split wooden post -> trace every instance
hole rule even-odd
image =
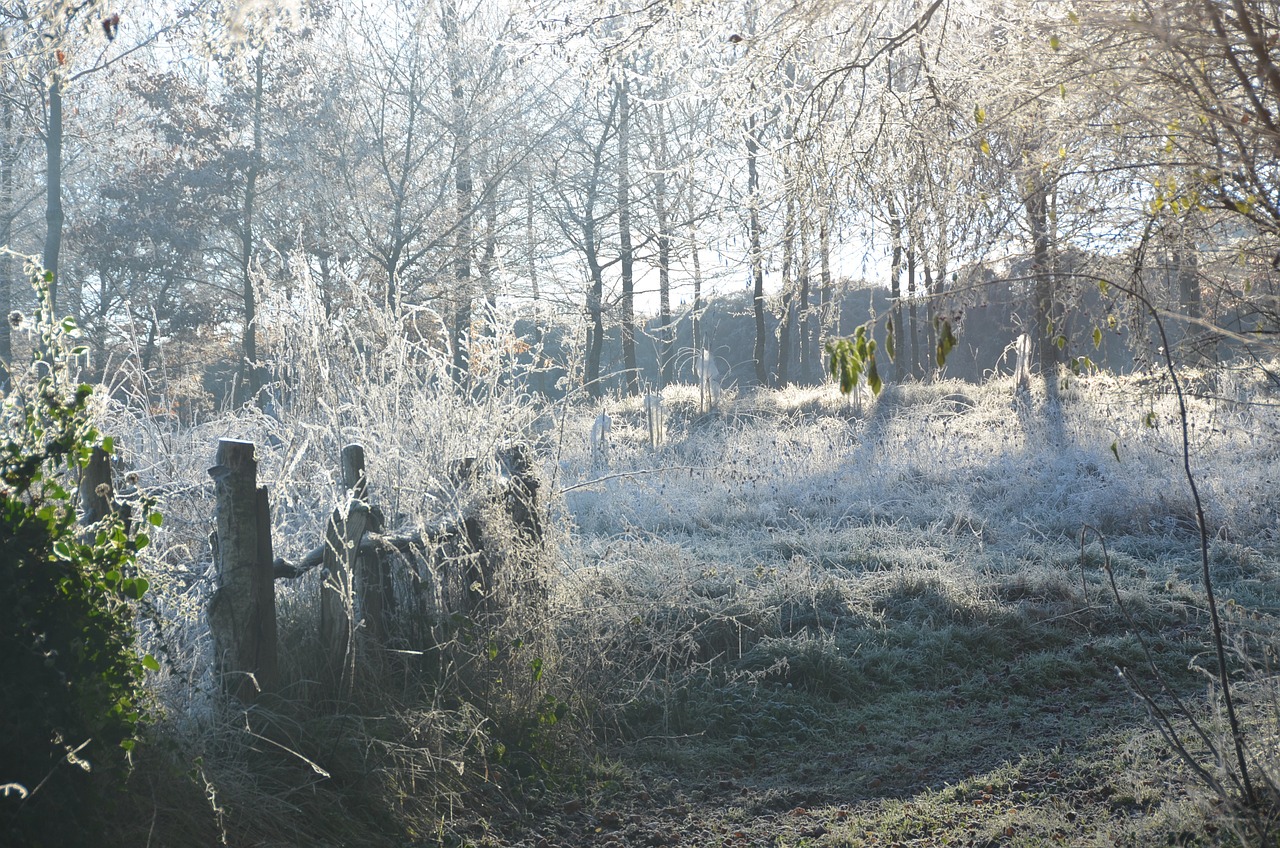
[[[214,467],[208,470],[215,483],[217,526],[214,550],[216,587],[208,610],[217,666],[227,693],[248,704],[261,693],[274,690],[278,683],[277,641],[269,500],[266,488],[257,488],[254,443],[223,438],[219,443]]]
[[[356,621],[355,574],[360,545],[369,526],[370,509],[357,495],[365,492],[363,447],[352,445],[342,451],[342,471],[349,496],[344,504],[335,509],[326,527],[321,591],[320,634],[328,665],[328,684],[341,700],[348,698],[352,691],[355,670],[354,627]]]
[[[394,605],[389,568],[376,550],[357,554],[354,566],[355,600],[368,637],[377,646],[385,645],[388,637],[387,616]],[[382,530],[380,513],[368,504],[368,482],[365,467],[365,451],[362,445],[353,443],[343,447],[341,454],[343,483],[348,492],[353,510],[358,504],[368,511],[367,531],[376,533]]]

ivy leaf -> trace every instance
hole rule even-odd
[[[1093,330],[1092,337],[1095,349],[1099,349],[1102,342],[1102,333],[1099,327],[1095,327]]]
[[[143,668],[149,671],[156,672],[160,672],[160,664],[152,654],[146,654],[141,661]]]

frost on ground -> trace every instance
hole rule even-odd
[[[551,466],[576,533],[559,583],[563,662],[592,683],[590,715],[626,762],[660,763],[653,773],[695,783],[703,798],[774,798],[777,806],[828,807],[821,831],[836,844],[861,844],[851,833],[882,833],[902,810],[838,806],[894,797],[937,808],[937,822],[900,829],[898,838],[971,836],[964,814],[990,781],[1015,787],[1013,804],[1032,811],[990,829],[993,839],[1040,837],[1077,844],[1145,843],[1192,831],[1206,837],[1203,801],[1115,672],[1117,666],[1145,670],[1140,635],[1169,680],[1204,709],[1202,667],[1211,670],[1194,507],[1184,476],[1176,398],[1158,377],[1094,377],[1069,383],[1059,419],[1045,417],[1042,399],[1017,397],[1010,380],[978,387],[954,382],[890,387],[878,398],[845,399],[833,387],[732,396],[711,414],[697,414],[697,394],[680,386],[666,390],[667,441],[653,449],[639,402],[614,402],[607,463],[590,454],[585,435],[594,409],[565,414]],[[1277,611],[1277,415],[1271,390],[1228,371],[1194,380],[1188,419],[1192,465],[1206,510],[1215,578],[1238,641],[1269,640]],[[1102,569],[1104,541],[1123,604],[1140,633],[1122,615]],[[1057,776],[1071,771],[1075,792],[1049,805]],[[728,831],[760,832],[759,811]],[[1260,710],[1252,717],[1261,739],[1270,736]]]
[[[1115,673],[1118,666],[1146,672],[1143,647],[1215,734],[1221,727],[1203,670],[1212,670],[1193,506],[1183,474],[1176,399],[1158,376],[1074,378],[1062,394],[1061,416],[1046,416],[1042,397],[1017,397],[1011,381],[890,385],[879,398],[842,396],[833,388],[725,394],[704,414],[696,387],[670,386],[657,403],[614,398],[602,406],[540,405],[501,380],[462,395],[428,348],[391,340],[383,347],[336,343],[302,327],[290,333],[291,362],[325,378],[300,383],[267,413],[240,412],[185,430],[123,406],[107,409],[126,458],[167,515],[148,560],[166,665],[154,684],[169,727],[191,747],[221,832],[233,839],[281,838],[283,820],[310,834],[341,827],[342,840],[433,827],[452,844],[810,844],[1130,844],[1218,838],[1212,798],[1194,783]],[[204,614],[211,584],[208,540],[213,500],[206,469],[220,437],[252,439],[272,498],[276,553],[291,558],[313,545],[339,495],[337,452],[350,440],[367,445],[372,498],[385,507],[393,529],[409,529],[464,505],[449,466],[521,438],[540,456],[549,524],[546,590],[489,631],[463,625],[434,677],[381,680],[357,715],[285,705],[265,715],[280,746],[264,764],[260,734],[218,712]],[[1229,624],[1260,768],[1273,768],[1265,712],[1278,704],[1267,670],[1277,612],[1277,411],[1268,386],[1227,370],[1193,378],[1188,421],[1192,464],[1206,508],[1213,573]],[[319,577],[277,583],[284,661],[306,660]],[[366,817],[341,823],[329,818],[358,790]],[[484,816],[527,805],[538,817],[482,826]],[[422,628],[404,627],[396,650],[419,656]],[[1103,542],[1127,618],[1108,587]],[[663,439],[654,439],[653,409],[665,413]]]

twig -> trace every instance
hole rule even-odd
[[[615,479],[619,479],[651,474],[665,473],[676,471],[712,471],[716,469],[709,467],[687,466],[668,466],[663,468],[653,469],[642,469],[616,473],[571,485],[561,489],[559,493],[564,494],[579,489],[597,485]]]

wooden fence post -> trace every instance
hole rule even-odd
[[[395,606],[391,586],[389,564],[384,562],[379,552],[375,550],[358,554],[355,559],[355,594],[358,610],[369,638],[377,646],[385,645],[388,637],[387,614]],[[349,444],[342,449],[341,458],[343,481],[353,505],[360,504],[368,510],[368,532],[380,533],[382,529],[380,513],[368,505],[368,484],[365,466],[365,451],[361,444]]]
[[[81,507],[81,524],[86,526],[95,523],[108,515],[112,508],[113,490],[110,457],[101,447],[94,447],[88,464],[82,471],[79,486],[79,496]],[[99,487],[105,485],[106,489],[99,492]]]
[[[341,700],[349,698],[354,681],[355,657],[353,639],[356,614],[354,577],[361,543],[365,534],[370,528],[370,510],[360,497],[366,492],[363,448],[358,445],[350,445],[343,449],[341,457],[344,483],[350,494],[345,503],[334,511],[326,527],[323,561],[320,618],[321,641],[328,660],[328,684]]]
[[[254,445],[250,442],[222,439],[218,446],[214,467],[208,470],[215,483],[217,522],[217,543],[214,547],[216,588],[208,610],[217,666],[227,693],[247,703],[253,701],[258,694],[276,689],[278,681],[275,604],[268,490],[257,487]]]
[[[507,494],[507,510],[515,526],[525,541],[540,546],[544,538],[538,501],[539,482],[534,469],[534,462],[528,447],[524,445],[512,445],[499,452],[499,459],[509,479]]]

